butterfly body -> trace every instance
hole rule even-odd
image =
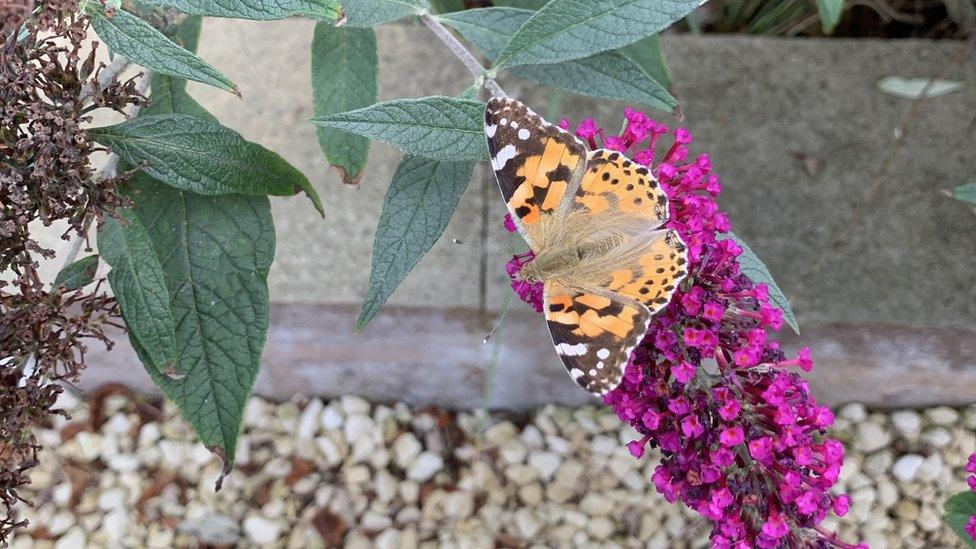
[[[592,393],[603,394],[618,386],[631,351],[646,333],[652,314],[663,308],[686,273],[685,247],[676,231],[659,228],[668,219],[667,198],[650,172],[617,152],[602,149],[590,151],[577,138],[547,122],[515,99],[493,97],[486,108],[485,129],[495,175],[512,218],[535,256],[515,275],[525,281],[543,283],[544,311],[556,350],[574,381]]]

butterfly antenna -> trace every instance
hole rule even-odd
[[[476,250],[480,253],[485,256],[490,256],[489,252],[485,249],[467,243],[456,238],[452,238],[452,243]]]
[[[487,335],[483,338],[482,343],[487,344],[494,334],[499,328],[509,309],[513,300],[508,299],[504,308],[501,314],[495,322],[493,326]]]

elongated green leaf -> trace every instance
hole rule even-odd
[[[965,545],[970,548],[976,548],[976,542],[965,530],[965,526],[971,517],[976,515],[976,492],[972,491],[967,491],[954,494],[948,498],[944,506],[944,520],[951,528]]]
[[[430,0],[432,10],[437,13],[447,13],[465,10],[466,8],[464,0]]]
[[[137,192],[136,213],[147,229],[161,263],[173,316],[176,322],[177,370],[186,377],[174,379],[148,369],[150,375],[166,396],[175,402],[202,442],[224,459],[226,468],[232,465],[244,407],[257,374],[268,325],[268,304],[267,275],[274,255],[275,239],[268,197],[239,195],[201,196],[162,184],[141,173],[131,180]],[[148,349],[139,344],[136,348],[145,364]]]
[[[233,82],[193,53],[179,46],[143,20],[123,10],[117,10],[107,13],[96,0],[88,3],[88,10],[92,17],[92,25],[96,33],[109,47],[112,51],[158,74],[173,76],[199,82],[239,94]]]
[[[551,85],[568,91],[596,97],[630,101],[636,101],[670,112],[677,103],[666,89],[646,73],[641,66],[618,51],[607,51],[589,57],[552,64],[515,67],[510,71],[515,75],[544,84]],[[467,40],[475,45],[490,59],[494,59],[503,49],[512,35],[532,16],[533,11],[498,7],[471,10],[439,16],[440,20],[454,28]]]
[[[150,79],[150,84],[152,103],[140,113],[144,116],[180,112],[184,112],[193,116],[209,120],[214,124],[218,124],[217,119],[196,102],[186,91],[185,80],[162,75],[153,74]],[[183,105],[182,109],[175,108],[178,103]]]
[[[174,401],[205,445],[225,461],[225,473],[232,466],[243,410],[258,370],[268,323],[267,271],[274,254],[274,231],[267,197],[238,195],[203,196],[169,187],[140,172],[135,178],[135,212],[147,227],[163,269],[171,309],[176,319],[176,340],[179,351],[178,366],[187,376],[182,380],[161,376],[152,367],[147,370],[167,397]],[[158,101],[154,89],[152,105],[162,113],[208,113],[185,92],[170,94],[167,101]],[[132,341],[144,364],[150,364],[148,351]],[[165,81],[167,90],[183,88]]]
[[[415,265],[440,237],[448,223],[471,177],[473,162],[441,161],[405,155],[401,160],[388,189],[374,242],[370,279],[362,309],[355,327],[360,331],[374,316]]]
[[[931,80],[927,78],[906,78],[898,76],[890,76],[881,79],[878,84],[879,91],[901,98],[915,100],[924,97],[936,97],[958,91],[964,88],[963,82],[938,79]]]
[[[502,52],[514,34],[535,12],[525,9],[502,7],[491,7],[467,10],[460,12],[438,15],[437,19],[443,23],[455,29],[468,41],[475,45],[490,60],[495,60]]]
[[[695,9],[700,0],[551,0],[537,12],[515,34],[499,58],[496,66],[500,68],[520,65],[553,63],[586,57],[605,51],[622,47],[663,30]]]
[[[511,73],[521,77],[568,91],[590,96],[625,101],[636,101],[667,112],[672,112],[677,102],[666,89],[655,81],[639,67],[621,54],[615,51],[609,51],[586,58],[556,64],[542,65],[532,65],[514,68]],[[571,71],[567,65],[572,65]]]
[[[202,30],[202,23],[203,17],[198,15],[189,15],[182,20],[174,29],[168,30],[165,33],[172,41],[191,52],[196,53],[198,48],[200,35]]]
[[[794,313],[785,295],[776,283],[766,266],[743,240],[733,233],[729,232],[724,235],[733,240],[743,250],[737,259],[741,270],[752,282],[767,284],[768,288],[769,302],[780,309],[784,320],[796,334],[800,333]]]
[[[493,5],[501,7],[506,7],[519,8],[534,11],[542,8],[549,0],[494,0]]]
[[[93,282],[98,266],[98,255],[90,255],[76,261],[62,269],[56,276],[53,286],[62,286],[69,291],[75,290],[83,287]]]
[[[346,25],[350,27],[370,27],[395,21],[413,15],[417,15],[427,8],[427,3],[423,0],[353,0],[344,3],[345,12],[347,17]]]
[[[312,46],[312,66],[313,110],[316,115],[329,115],[372,105],[377,100],[377,84],[378,64],[375,32],[371,29],[339,28],[320,23],[316,26]],[[340,174],[344,183],[354,185],[358,184],[362,178],[369,151],[369,139],[342,130],[325,127],[317,127],[319,144],[328,161]]]
[[[443,160],[485,159],[487,155],[483,126],[484,103],[441,96],[433,96],[417,99],[404,99],[378,103],[362,109],[312,118],[311,122],[317,125],[351,132],[392,145],[414,155]]]
[[[155,178],[174,187],[206,195],[215,195],[233,193],[257,195],[289,196],[301,190],[307,194],[319,212],[323,211],[318,195],[305,176],[275,153],[259,145],[245,140],[237,133],[208,119],[182,114],[154,114],[140,117],[112,126],[89,129],[88,134],[99,143],[111,147],[112,151],[128,162],[135,165],[145,163],[144,171]]]
[[[151,104],[140,111],[140,115],[165,114],[176,112],[181,112],[202,118],[206,118],[216,123],[216,119],[186,93],[186,80],[169,76],[153,73],[150,79],[150,87],[152,100]],[[176,43],[193,52],[197,50],[202,23],[202,16],[187,16],[168,36]],[[178,103],[183,108],[177,108]]]
[[[126,211],[121,219],[107,218],[99,228],[97,239],[101,254],[112,268],[108,275],[109,282],[118,302],[127,327],[129,338],[137,342],[145,350],[152,368],[166,376],[177,377],[180,373],[177,367],[177,348],[174,319],[170,307],[169,293],[164,280],[163,270],[155,251],[150,237],[139,218]]]
[[[146,4],[161,7],[170,7],[187,14],[257,20],[273,20],[286,18],[292,16],[303,16],[313,18],[321,21],[334,22],[341,16],[343,10],[338,0],[243,0],[231,1],[209,0],[140,0]]]
[[[951,191],[953,197],[959,200],[976,203],[976,182],[971,183],[958,186]]]
[[[660,45],[659,35],[653,35],[619,49],[618,51],[637,65],[657,83],[665,89],[670,89],[671,79]]]
[[[825,34],[831,34],[840,20],[844,4],[844,0],[816,0],[817,9],[821,22],[822,29]]]

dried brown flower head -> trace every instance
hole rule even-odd
[[[48,418],[62,389],[60,382],[74,382],[84,365],[85,339],[98,339],[110,345],[102,330],[118,313],[114,300],[101,291],[100,281],[93,290],[54,288],[40,281],[37,259],[54,257],[54,252],[41,245],[32,234],[32,227],[62,222],[68,227],[62,238],[83,238],[89,225],[129,203],[118,190],[128,176],[100,177],[91,166],[90,156],[101,149],[89,140],[82,128],[91,120],[90,112],[101,107],[122,112],[129,104],[142,105],[147,101],[137,90],[134,81],[96,83],[104,65],[95,66],[94,45],[85,43],[90,23],[88,17],[79,14],[74,0],[0,0],[0,22],[4,30],[0,47],[0,272],[0,410],[0,504],[6,513],[0,514],[0,543],[6,540],[12,530],[25,525],[15,517],[14,506],[20,500],[17,489],[29,482],[29,470],[36,465],[39,448],[32,430]]]

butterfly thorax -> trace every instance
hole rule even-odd
[[[518,275],[520,279],[533,283],[548,280],[559,280],[568,282],[577,277],[583,272],[592,271],[594,266],[598,266],[607,255],[612,246],[611,241],[599,242],[575,241],[564,245],[540,250],[532,261],[523,266]]]

